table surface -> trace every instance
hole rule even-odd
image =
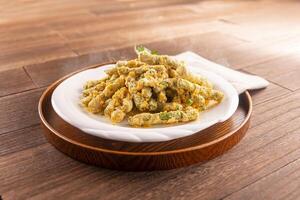
[[[155,199],[300,199],[300,42],[300,1],[215,1],[171,0],[167,1],[151,0],[145,1],[123,0],[84,1],[78,0],[41,1],[35,0],[0,1],[0,167],[0,193],[3,199]],[[64,75],[88,65],[125,58],[134,57],[133,44],[143,44],[164,54],[175,54],[190,50],[216,62],[239,70],[264,77],[271,82],[269,87],[263,90],[252,92],[254,107],[251,126],[243,140],[227,153],[210,161],[184,168],[167,171],[145,172],[125,172],[108,170],[87,165],[74,160],[61,153],[45,140],[37,112],[37,104],[40,96],[47,86]]]

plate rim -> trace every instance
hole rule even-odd
[[[83,113],[81,108],[78,107],[77,103],[74,104],[74,100],[78,98],[79,93],[78,93],[85,81],[81,80],[82,78],[85,80],[93,79],[97,78],[96,74],[100,73],[103,77],[105,70],[112,68],[116,63],[112,63],[110,64],[104,64],[94,67],[88,68],[75,74],[70,75],[60,82],[54,90],[51,98],[52,106],[57,114],[67,122],[73,126],[81,130],[87,134],[106,139],[129,142],[160,142],[167,141],[178,138],[188,136],[208,128],[217,123],[222,122],[228,119],[233,115],[237,108],[239,103],[238,93],[237,92],[231,83],[219,75],[214,73],[197,67],[189,66],[193,72],[201,74],[210,80],[226,94],[226,101],[211,112],[216,114],[215,118],[211,113],[206,111],[202,117],[209,120],[199,120],[194,123],[185,123],[174,126],[167,126],[171,129],[166,128],[166,126],[161,126],[150,128],[137,128],[137,129],[127,126],[123,126],[117,127],[106,120],[104,122],[102,118],[98,124],[98,120],[93,116],[88,124],[82,123],[82,120],[89,120],[87,113]],[[68,107],[67,102],[71,103],[75,110],[73,111],[69,109],[64,110],[64,106]],[[120,134],[123,132],[128,132],[128,135]],[[65,90],[69,91],[70,95],[67,95]],[[79,120],[77,116],[74,119],[74,115],[79,115]],[[73,90],[68,90],[69,86]],[[80,84],[75,83],[79,81]],[[206,115],[209,118],[205,118]]]

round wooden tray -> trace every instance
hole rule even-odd
[[[225,122],[216,124],[207,129],[189,136],[164,142],[135,143],[115,141],[99,138],[85,133],[69,124],[60,118],[55,112],[51,104],[51,97],[54,90],[62,81],[78,72],[91,68],[102,66],[98,65],[80,70],[66,76],[49,86],[40,99],[38,108],[42,126],[46,129],[44,133],[47,140],[59,150],[73,158],[86,163],[112,169],[136,171],[147,170],[163,170],[176,168],[185,166],[211,159],[224,153],[238,143],[243,137],[249,126],[250,118],[252,111],[252,101],[248,91],[239,96],[239,104],[238,108],[232,117]]]

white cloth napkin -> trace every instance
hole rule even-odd
[[[208,71],[210,71],[221,76],[232,84],[236,89],[239,94],[240,94],[247,90],[251,90],[264,88],[268,86],[269,82],[266,80],[258,76],[246,74],[226,67],[206,59],[195,53],[187,51],[182,53],[175,56],[176,59],[180,60],[184,60],[188,65],[198,67]]]

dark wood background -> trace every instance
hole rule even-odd
[[[127,0],[56,0],[21,0],[7,1],[1,0],[0,5],[0,167],[0,193],[3,199],[170,199],[300,199],[300,34],[300,1],[215,1],[175,0],[164,1],[154,0],[141,1]],[[174,54],[189,50],[196,52],[218,63],[243,71],[265,77],[271,82],[270,86],[264,90],[251,92],[254,102],[254,110],[251,126],[245,138],[235,147],[226,154],[208,162],[170,171],[142,172],[137,173],[107,170],[87,165],[76,161],[59,152],[45,140],[39,121],[37,110],[38,99],[48,85],[62,76],[87,65],[133,57],[132,46],[138,43],[144,44],[162,53]]]

